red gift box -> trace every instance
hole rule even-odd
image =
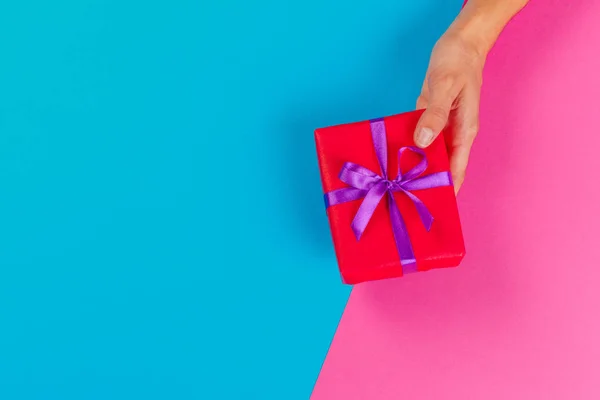
[[[352,224],[365,195],[358,199],[329,205],[327,211],[342,280],[347,284],[398,277],[409,271],[409,262],[411,272],[458,266],[465,253],[464,243],[454,190],[449,179],[443,186],[424,188],[413,185],[407,190],[392,191],[381,199],[375,208],[359,240]],[[401,174],[407,176],[416,170],[420,161],[426,158],[427,166],[421,176],[449,174],[449,163],[443,133],[427,149],[419,150],[414,147],[413,134],[422,111],[417,111],[384,118],[376,123],[384,127],[380,147],[387,143],[387,177],[383,173],[375,148],[377,140],[373,132],[373,120],[324,128],[314,131],[322,182],[327,202],[328,194],[350,186],[341,179],[347,180],[357,168],[378,174],[378,179],[390,186],[398,168],[399,150],[408,147],[415,152],[403,151],[400,164]],[[397,223],[391,222],[394,217],[393,202],[398,207],[407,235],[406,240],[412,249],[411,257],[402,262],[399,248],[406,245],[398,237]],[[428,231],[418,207],[419,200],[428,210],[433,219]],[[370,175],[359,177],[358,182],[371,179]],[[424,158],[417,155],[416,151],[423,152]]]

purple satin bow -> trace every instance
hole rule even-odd
[[[429,231],[433,222],[433,217],[423,202],[410,191],[428,189],[452,185],[450,172],[441,172],[420,176],[426,171],[428,163],[424,151],[416,147],[403,147],[399,150],[398,159],[398,174],[394,180],[389,180],[387,172],[387,147],[385,123],[383,119],[376,119],[369,122],[375,150],[382,174],[380,175],[362,166],[349,162],[345,163],[339,175],[339,179],[351,187],[332,191],[325,194],[326,207],[364,198],[352,222],[351,226],[356,238],[360,239],[376,208],[384,196],[388,195],[388,205],[395,242],[400,258],[403,273],[411,273],[417,271],[416,261],[406,226],[393,196],[393,192],[402,192],[415,204],[417,211],[424,226]],[[409,150],[421,156],[420,162],[403,175],[400,169],[400,162],[403,154]]]

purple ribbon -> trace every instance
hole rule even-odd
[[[355,163],[346,162],[339,175],[339,179],[351,187],[332,191],[325,194],[326,207],[364,198],[352,222],[351,226],[356,238],[360,239],[374,212],[380,202],[387,193],[388,205],[395,242],[400,258],[403,273],[411,273],[417,271],[416,259],[405,224],[394,198],[393,192],[402,192],[413,202],[424,226],[429,231],[433,222],[433,217],[425,205],[412,191],[448,186],[452,185],[450,172],[441,172],[420,176],[426,171],[428,164],[425,152],[417,147],[401,147],[398,154],[398,174],[394,180],[389,180],[387,172],[387,147],[385,123],[383,119],[370,120],[371,133],[376,154],[381,170],[381,175]],[[420,162],[403,175],[400,169],[400,162],[403,155],[409,151],[413,152],[421,156]]]

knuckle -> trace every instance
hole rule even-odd
[[[447,118],[448,120],[449,111],[447,108],[439,105],[433,105],[428,109],[430,117],[441,122],[446,122]]]
[[[462,121],[458,123],[458,130],[459,134],[455,138],[455,145],[468,146],[472,144],[476,137],[480,128],[479,119],[472,120]]]
[[[480,126],[479,127],[479,122],[477,122],[470,125],[468,125],[465,129],[465,134],[468,139],[472,142],[478,134]]]
[[[449,72],[450,71],[437,69],[430,72],[428,79],[428,84],[430,88],[434,87],[445,86],[450,86],[454,82],[455,78],[454,74]]]
[[[430,97],[433,99],[446,100],[451,101],[455,99],[448,99],[455,90],[456,87],[458,86],[453,76],[445,75],[438,78],[434,74],[430,79],[428,87],[429,86]]]

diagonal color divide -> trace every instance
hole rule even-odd
[[[600,169],[597,100],[600,96],[600,57],[595,48],[600,39],[600,27],[597,23],[600,1],[586,0],[575,2],[534,0],[507,28],[488,59],[482,100],[481,131],[472,156],[468,180],[461,194],[460,203],[467,244],[467,258],[460,269],[419,274],[392,281],[365,284],[355,287],[312,395],[312,400],[481,399],[600,399],[600,386],[596,379],[600,366],[600,322],[597,316],[600,300],[597,288],[600,248],[596,243],[600,233],[600,192],[595,175]]]

